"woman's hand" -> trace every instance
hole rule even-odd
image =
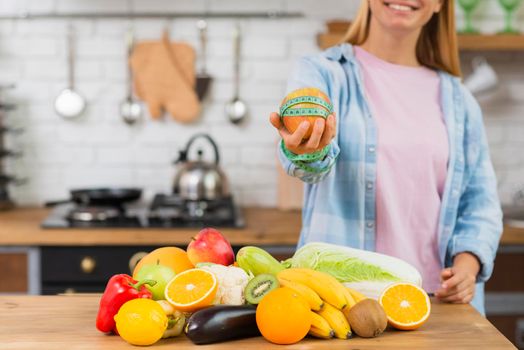
[[[315,122],[311,137],[307,140],[303,140],[304,137],[310,125],[310,123],[306,121],[301,123],[299,127],[293,134],[289,133],[281,121],[280,116],[276,113],[271,113],[270,118],[271,123],[279,132],[287,149],[296,154],[312,153],[322,149],[329,144],[336,134],[336,120],[333,114],[328,116],[327,121],[319,117]]]
[[[443,302],[456,303],[470,303],[474,297],[476,277],[480,270],[480,264],[477,258],[473,254],[465,252],[456,255],[453,262],[453,267],[442,270],[441,275],[442,284],[440,289],[435,292],[435,296]]]

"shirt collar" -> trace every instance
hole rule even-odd
[[[355,59],[353,46],[348,43],[344,43],[327,49],[324,53],[325,57],[332,60],[336,61],[340,61],[344,59],[347,61],[352,61]]]

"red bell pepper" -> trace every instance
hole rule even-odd
[[[114,317],[118,312],[121,306],[126,302],[133,299],[142,298],[152,299],[152,293],[146,288],[146,284],[152,286],[156,284],[156,281],[150,280],[137,281],[127,274],[118,274],[111,277],[100,300],[100,304],[96,322],[96,328],[102,332],[107,332],[116,331]]]

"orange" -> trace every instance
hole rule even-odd
[[[387,287],[382,293],[379,299],[379,302],[385,310],[390,325],[398,329],[405,330],[413,330],[418,328],[424,324],[430,315],[431,305],[429,297],[423,289],[413,284],[401,282],[395,283]]]
[[[135,267],[133,271],[133,278],[135,279],[138,272],[143,265],[150,264],[158,264],[163,265],[169,267],[177,274],[183,271],[194,268],[193,264],[189,260],[186,251],[177,247],[163,247],[154,250],[142,258]]]
[[[281,117],[282,121],[288,131],[292,133],[296,130],[303,121],[309,121],[310,126],[303,139],[308,139],[311,135],[313,128],[313,126],[317,118],[323,118],[322,116],[316,115],[296,115],[294,116],[285,116]],[[325,101],[331,107],[331,102],[329,98],[325,93],[318,89],[313,87],[309,87],[307,88],[302,88],[289,93],[284,99],[281,104],[280,113],[283,114],[282,106],[288,101],[297,97],[310,96],[318,98]],[[305,108],[322,110],[329,114],[329,109],[321,105],[314,102],[302,102],[284,109],[287,111],[291,111]]]
[[[311,326],[311,310],[307,302],[297,293],[291,289],[286,287],[282,287],[269,292],[262,300],[259,304],[256,311],[256,320],[258,328],[265,339],[276,344],[292,344],[300,341],[306,336]]]
[[[175,276],[167,285],[165,291],[166,300],[170,303],[177,309],[181,311],[192,312],[208,306],[212,305],[216,294],[218,285],[217,280],[214,274],[205,270],[197,269],[189,269]]]

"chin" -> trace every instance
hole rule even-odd
[[[410,31],[419,29],[428,21],[432,14],[432,11],[428,7],[427,2],[422,0],[374,0],[373,13],[382,25],[384,27],[388,30],[395,31]]]
[[[383,24],[386,29],[390,31],[397,32],[408,32],[417,30],[421,27],[415,23],[409,22],[411,21],[397,20],[393,20],[383,23]]]

